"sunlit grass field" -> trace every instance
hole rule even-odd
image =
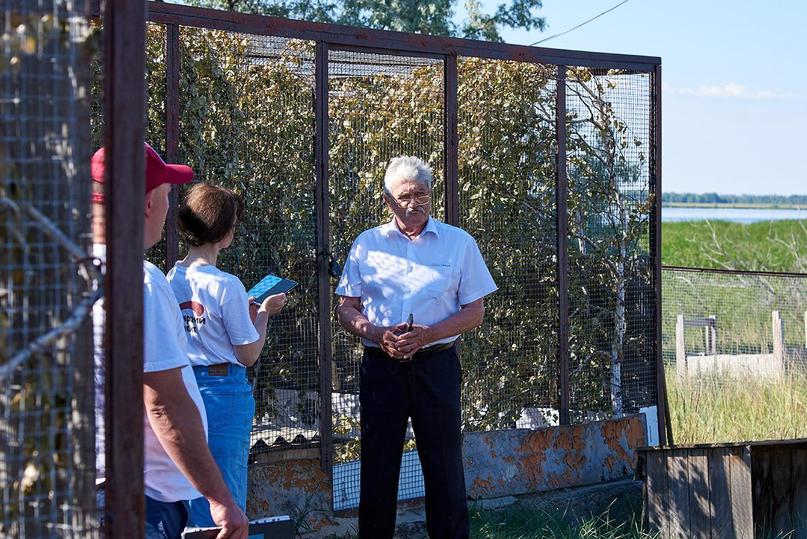
[[[807,260],[807,220],[782,220],[778,221],[765,221],[748,224],[720,221],[671,222],[662,224],[662,261],[664,265],[787,272],[807,272],[804,265]]]
[[[780,439],[807,437],[807,376],[800,374],[787,375],[777,381],[724,376],[684,382],[678,380],[674,369],[667,369],[667,380],[671,419],[675,444],[685,444]]]

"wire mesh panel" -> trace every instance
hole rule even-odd
[[[573,423],[639,411],[640,407],[655,404],[654,297],[652,286],[652,261],[649,250],[650,214],[653,202],[649,194],[650,170],[649,160],[650,144],[651,79],[649,74],[576,68],[569,70],[567,86],[567,164],[569,183],[568,210],[569,214],[570,344],[570,416]]]
[[[240,278],[248,289],[269,273],[296,280],[301,285],[289,294],[284,311],[272,318],[267,333],[267,344],[260,361],[250,371],[256,403],[256,413],[252,436],[253,451],[315,444],[318,439],[320,399],[319,380],[315,199],[313,144],[314,139],[313,70],[314,45],[310,42],[273,37],[230,33],[182,27],[180,34],[181,74],[179,83],[180,97],[179,159],[196,170],[197,179],[236,190],[246,202],[244,220],[239,224],[232,246],[221,253],[218,266]]]
[[[147,94],[145,125],[145,134],[146,140],[163,158],[167,158],[166,123],[166,96],[167,90],[166,67],[167,31],[165,26],[160,24],[148,24],[146,34],[145,75],[145,87]],[[165,233],[162,238],[146,252],[146,259],[167,272],[169,268],[165,267],[167,247]],[[101,147],[100,139],[95,147]],[[173,222],[167,225],[172,226]]]
[[[663,269],[662,319],[664,355],[672,425],[677,443],[706,443],[807,437],[806,407],[807,394],[807,275],[720,272],[722,271]]]
[[[97,293],[98,275],[86,254],[89,228],[88,215],[90,197],[88,100],[88,23],[83,17],[83,2],[4,2],[2,46],[4,55],[0,62],[0,240],[4,254],[0,262],[0,490],[2,498],[0,533],[3,537],[92,537],[95,517],[93,513],[93,371],[88,318]]]
[[[383,210],[382,193],[384,171],[390,158],[401,155],[413,155],[428,161],[434,175],[432,216],[442,220],[444,212],[444,144],[443,61],[438,59],[372,53],[332,50],[329,54],[329,177],[330,227],[332,251],[339,261],[344,261],[352,243],[359,233],[390,220],[392,215]],[[359,370],[362,351],[360,341],[333,322],[333,347],[334,352],[333,405],[335,450],[334,485],[334,510],[358,506],[359,482]],[[409,427],[399,486],[399,500],[423,496],[423,481],[413,439]]]
[[[464,429],[473,431],[519,427],[532,428],[558,423],[557,355],[558,299],[557,295],[555,181],[556,171],[555,66],[464,57],[458,64],[459,224],[475,238],[499,289],[485,300],[485,319],[481,328],[463,336],[460,352],[463,366],[463,407]]]
[[[801,372],[807,364],[807,276],[720,272],[705,270],[682,270],[664,269],[663,274],[663,303],[662,307],[663,355],[666,363],[679,367],[680,362],[689,363],[688,370],[681,373],[689,377],[707,378],[714,374],[718,382],[725,377],[750,375],[777,376],[790,372]]]

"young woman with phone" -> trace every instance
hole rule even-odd
[[[205,405],[208,425],[208,445],[237,504],[244,510],[246,505],[247,479],[247,465],[250,435],[255,408],[255,403],[245,369],[258,360],[265,344],[268,320],[283,308],[286,294],[269,295],[258,307],[249,305],[255,299],[248,297],[244,286],[236,276],[223,271],[217,267],[219,253],[231,245],[244,210],[243,200],[231,190],[200,182],[189,189],[178,214],[178,225],[188,246],[188,254],[173,267],[167,276],[182,312],[188,342],[189,357]],[[190,502],[189,525],[199,527],[214,526],[208,503],[203,497]]]

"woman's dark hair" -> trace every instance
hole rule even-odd
[[[244,203],[240,196],[228,189],[205,183],[198,183],[190,188],[185,196],[184,201],[178,212],[178,222],[180,230],[188,243],[194,246],[221,241],[242,217],[244,209]]]

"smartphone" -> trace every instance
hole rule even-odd
[[[270,274],[265,277],[248,291],[247,295],[256,298],[254,303],[261,304],[267,297],[282,293],[287,293],[297,287],[298,283],[293,280],[280,277]]]

